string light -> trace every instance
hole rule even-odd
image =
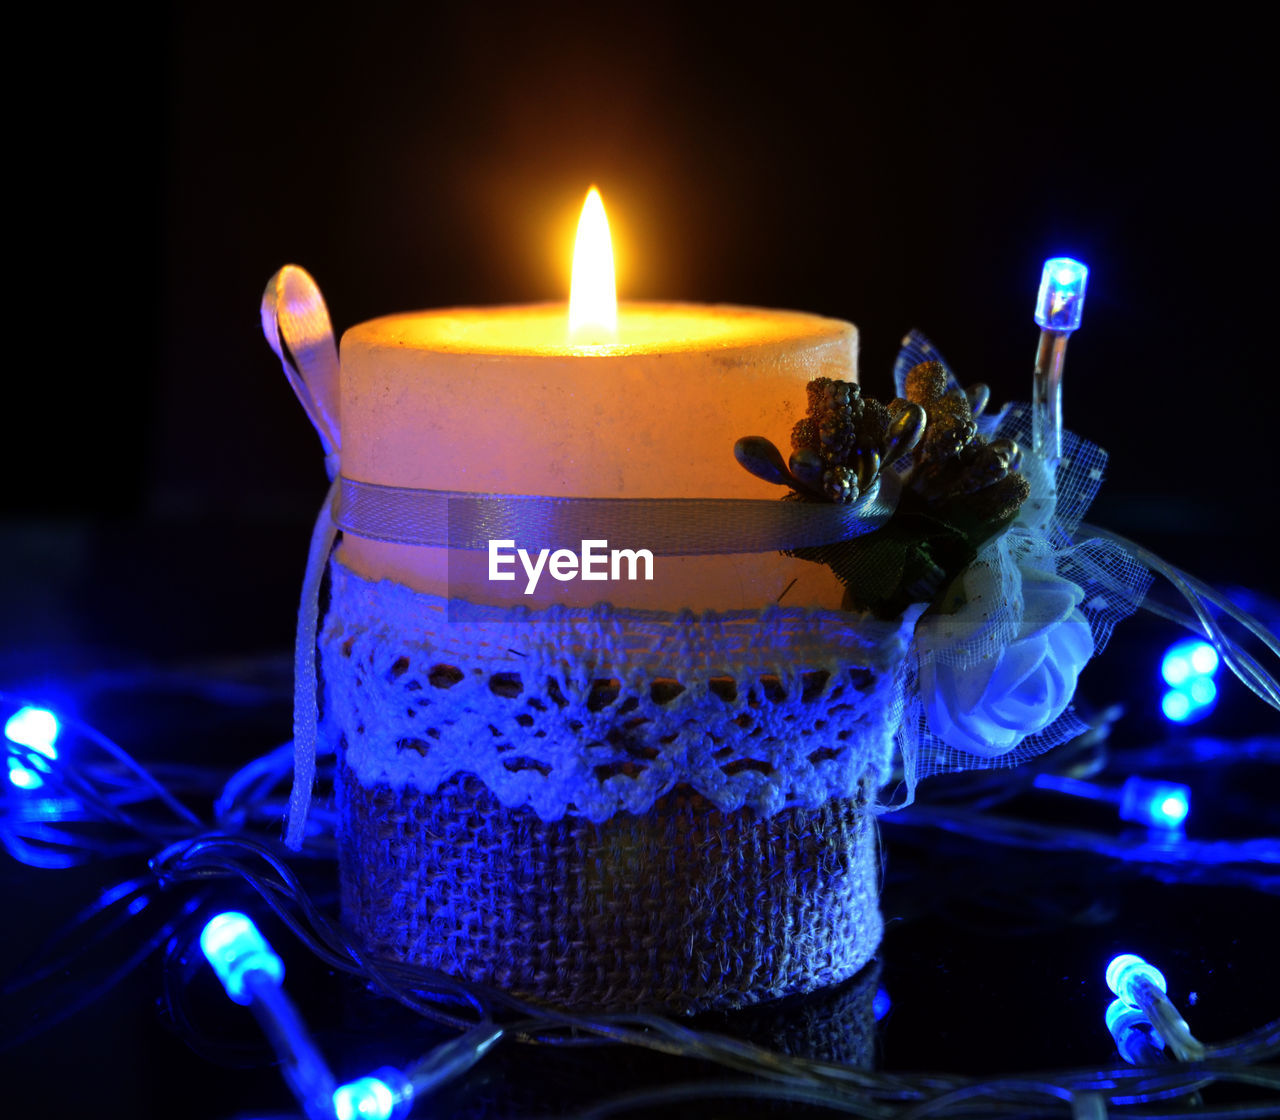
[[[1034,317],[1038,326],[1047,331],[1070,332],[1078,329],[1081,323],[1089,269],[1082,263],[1066,256],[1044,261]]]
[[[1183,784],[1131,776],[1118,788],[1052,773],[1040,773],[1032,780],[1035,788],[1117,805],[1118,814],[1121,819],[1163,830],[1177,830],[1182,827],[1190,809],[1191,788]]]
[[[1164,679],[1171,687],[1178,687],[1196,678],[1213,677],[1219,665],[1219,655],[1212,645],[1202,640],[1194,639],[1184,639],[1172,645],[1162,658],[1161,672]]]
[[[210,918],[199,937],[200,948],[231,1000],[252,1009],[278,1054],[295,1095],[312,1120],[397,1120],[407,1115],[417,1097],[460,1075],[482,1058],[504,1032],[499,1028],[487,1023],[430,1051],[406,1073],[389,1066],[335,1088],[332,1075],[295,1008],[283,991],[284,965],[249,916],[239,911],[227,911]]]
[[[1071,334],[1081,326],[1088,267],[1070,258],[1060,257],[1044,261],[1034,317],[1041,330],[1034,371],[1032,407],[1033,451],[1047,463],[1051,481],[1062,455],[1062,379],[1067,343]]]
[[[219,914],[208,922],[200,936],[200,945],[203,953],[231,999],[238,1004],[247,1005],[253,1001],[253,989],[262,983],[279,988],[283,981],[284,969],[282,960],[269,946],[251,919],[243,913],[231,911]]]
[[[1130,1006],[1139,1007],[1138,984],[1143,980],[1163,993],[1167,991],[1167,984],[1164,975],[1154,966],[1136,954],[1119,954],[1108,963],[1105,973],[1105,980],[1108,987],[1120,1000]]]
[[[18,759],[12,757],[8,758],[8,770],[9,780],[13,785],[22,790],[32,790],[43,786],[43,779],[38,772],[23,765]]]
[[[54,713],[48,709],[27,705],[15,712],[5,723],[4,734],[10,742],[33,749],[51,760],[56,760],[58,756],[56,745],[60,730],[60,724]]]
[[[1147,825],[1151,827],[1172,830],[1180,829],[1189,813],[1191,792],[1187,785],[1162,781],[1155,781],[1133,776],[1126,780],[1120,791],[1119,814],[1122,819]]]
[[[1173,644],[1164,654],[1161,664],[1161,676],[1170,689],[1163,695],[1161,703],[1163,714],[1171,721],[1177,723],[1190,722],[1204,717],[1211,711],[1217,700],[1218,690],[1213,678],[1219,668],[1220,657],[1213,645],[1201,639],[1185,639]]]
[[[393,1067],[384,1067],[367,1076],[341,1086],[334,1092],[333,1105],[338,1120],[400,1120],[409,1113],[415,1101],[462,1075],[479,1061],[505,1033],[492,1023],[482,1025],[433,1049],[403,1072]]]
[[[1162,1060],[1165,1042],[1155,1030],[1144,1012],[1121,999],[1115,999],[1108,1005],[1104,1017],[1105,1023],[1115,1042],[1119,1054],[1128,1064],[1146,1066],[1158,1064]]]
[[[218,914],[206,924],[200,936],[201,950],[232,1001],[250,1008],[276,1052],[287,1082],[309,1120],[332,1120],[334,1078],[297,1011],[283,989],[284,965],[248,915],[236,910]]]
[[[407,1114],[413,1099],[412,1088],[407,1079],[396,1070],[388,1067],[339,1087],[333,1094],[333,1105],[337,1120],[398,1120]]]
[[[1168,998],[1166,980],[1160,970],[1136,954],[1127,953],[1118,955],[1109,962],[1105,972],[1106,985],[1125,1004],[1141,1010],[1170,1049],[1182,1061],[1198,1061],[1205,1057],[1205,1047],[1191,1033],[1188,1024]]]
[[[5,721],[4,734],[11,752],[7,762],[9,782],[14,786],[23,791],[39,789],[44,783],[43,774],[49,773],[49,762],[59,757],[56,745],[60,730],[59,720],[51,710],[24,704]],[[28,748],[21,758],[13,751],[15,747]]]

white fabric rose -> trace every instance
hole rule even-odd
[[[995,758],[1013,749],[1028,735],[1047,727],[1064,711],[1074,695],[1078,676],[1095,649],[1089,624],[1078,609],[1084,593],[1074,582],[1034,567],[1019,567],[1007,555],[975,562],[960,576],[965,602],[954,614],[925,615],[916,631],[919,660],[919,692],[931,732],[948,745],[981,757]],[[1005,618],[1004,637],[990,632],[995,617]],[[994,642],[995,650],[982,655],[988,642]],[[1011,603],[1021,605],[1021,611],[1004,609]],[[958,654],[965,647],[974,653]]]

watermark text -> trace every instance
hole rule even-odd
[[[533,595],[544,573],[561,582],[569,582],[576,579],[587,581],[653,581],[653,553],[646,549],[609,549],[607,540],[582,540],[579,552],[564,548],[555,550],[541,549],[535,554],[523,548],[517,548],[514,539],[488,541],[488,578],[492,581],[516,581],[518,561],[527,583],[523,594]]]

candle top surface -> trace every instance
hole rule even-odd
[[[566,305],[560,301],[534,304],[454,308],[395,314],[357,324],[344,333],[343,345],[398,348],[460,354],[544,357],[632,355],[745,349],[828,335],[833,342],[852,330],[850,323],[801,312],[726,305],[656,302],[620,302],[616,340],[589,341],[570,338]]]

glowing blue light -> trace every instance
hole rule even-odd
[[[1106,969],[1105,977],[1107,985],[1116,996],[1131,1006],[1138,1006],[1138,1002],[1134,994],[1134,986],[1140,978],[1145,978],[1162,992],[1168,991],[1165,978],[1159,970],[1139,956],[1132,954],[1121,954],[1112,959]]]
[[[1170,685],[1176,687],[1184,683],[1188,678],[1192,676],[1193,670],[1189,659],[1180,653],[1176,653],[1171,651],[1164,656],[1161,669],[1164,680]]]
[[[1165,653],[1161,668],[1163,678],[1174,689],[1163,697],[1162,708],[1166,717],[1175,722],[1185,722],[1205,716],[1217,700],[1217,688],[1212,678],[1219,668],[1220,660],[1217,650],[1209,643],[1200,639],[1184,639],[1171,646]]]
[[[1114,1035],[1125,1026],[1125,1021],[1133,1019],[1143,1020],[1144,1016],[1140,1009],[1135,1008],[1124,1001],[1117,998],[1108,1005],[1104,1017],[1107,1029]]]
[[[1192,681],[1186,690],[1195,706],[1202,708],[1213,704],[1217,696],[1217,688],[1213,680],[1208,677],[1198,677]]]
[[[394,1108],[394,1096],[388,1085],[374,1077],[366,1077],[339,1087],[333,1094],[334,1109],[338,1120],[391,1120]]]
[[[337,1120],[397,1120],[409,1111],[413,1095],[412,1084],[404,1074],[392,1067],[384,1067],[365,1077],[341,1086],[333,1092],[333,1105]]]
[[[1162,700],[1162,710],[1166,718],[1174,722],[1184,722],[1193,714],[1193,703],[1189,695],[1180,689],[1166,692]]]
[[[1081,322],[1088,275],[1087,265],[1069,258],[1051,258],[1044,263],[1035,313],[1035,321],[1042,329],[1058,332],[1069,332],[1077,329]]]
[[[261,975],[277,986],[283,981],[284,964],[270,947],[249,917],[241,912],[220,913],[207,923],[200,938],[202,952],[218,976],[230,999],[245,1006],[252,1001],[252,994],[247,990],[246,981],[251,974]]]
[[[18,759],[10,757],[8,761],[8,775],[10,783],[20,789],[27,790],[36,789],[43,785],[43,780],[39,773],[24,766]]]
[[[52,711],[32,706],[23,706],[6,721],[4,729],[5,736],[13,743],[30,748],[53,760],[57,758],[56,742],[60,729],[59,722]]]
[[[1190,803],[1190,787],[1180,783],[1148,780],[1137,776],[1128,778],[1121,788],[1119,810],[1122,819],[1157,828],[1174,829],[1180,828],[1188,815]]]
[[[1148,1045],[1162,1051],[1165,1047],[1164,1039],[1154,1029],[1142,1010],[1131,1006],[1117,998],[1106,1008],[1105,1021],[1108,1029],[1114,1039],[1119,1053],[1130,1064],[1143,1064],[1149,1053],[1142,1052]]]
[[[1211,676],[1216,672],[1219,665],[1219,655],[1213,646],[1207,643],[1200,643],[1193,649],[1190,659],[1192,667],[1197,673],[1203,676]]]
[[[892,1005],[890,996],[884,988],[878,988],[873,998],[873,1014],[875,1021],[879,1022],[887,1015]]]
[[[1209,677],[1216,673],[1219,665],[1219,657],[1215,648],[1209,643],[1199,639],[1185,639],[1172,645],[1166,652],[1162,662],[1161,670],[1164,680],[1174,688],[1194,679]]]

